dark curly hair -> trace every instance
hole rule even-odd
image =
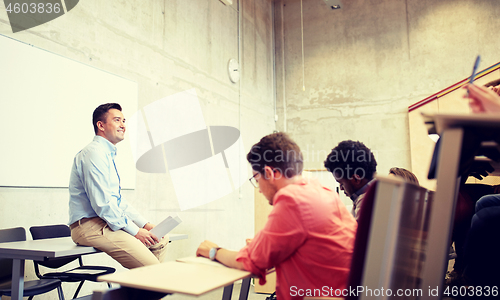
[[[93,121],[94,131],[96,135],[98,131],[97,122],[100,121],[105,123],[108,112],[111,109],[116,109],[120,111],[122,111],[120,104],[116,103],[107,103],[99,106],[95,109],[95,111],[94,109],[92,123]]]
[[[268,166],[276,170],[277,170],[287,178],[302,174],[303,164],[303,157],[299,146],[285,133],[277,132],[263,137],[257,144],[253,145],[250,151],[247,155],[247,160],[251,165],[253,170],[262,174],[264,173],[265,166]]]
[[[338,178],[344,178],[351,179],[355,174],[362,178],[365,178],[371,180],[376,170],[377,163],[371,150],[362,143],[358,141],[347,140],[339,143],[331,152],[327,157],[324,163],[324,166]]]

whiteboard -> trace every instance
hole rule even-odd
[[[0,110],[1,145],[0,150],[0,186],[25,187],[68,187],[71,168],[75,154],[92,141],[94,134],[92,122],[92,113],[98,105],[110,102],[121,103],[125,119],[137,110],[138,100],[138,90],[137,83],[15,40],[4,36],[0,35]],[[135,188],[135,165],[132,157],[130,143],[126,140],[118,144],[116,164],[120,175],[122,188]]]

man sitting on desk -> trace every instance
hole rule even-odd
[[[323,187],[315,180],[306,180],[302,178],[303,158],[299,147],[284,133],[274,133],[263,138],[251,148],[247,158],[253,169],[253,175],[250,180],[264,195],[273,207],[264,228],[243,248],[239,252],[223,249],[211,241],[204,241],[197,250],[197,255],[214,259],[230,267],[249,271],[261,277],[261,283],[265,282],[266,270],[275,267],[277,276],[276,294],[278,299],[301,298],[316,289],[323,289],[321,296],[334,296],[335,290],[346,288],[353,249],[357,223],[340,200],[337,193]]]
[[[75,156],[70,178],[69,189],[70,196],[69,203],[70,226],[72,239],[76,244],[95,247],[111,256],[126,268],[134,268],[147,265],[156,264],[162,261],[166,253],[167,238],[159,240],[155,235],[149,232],[154,226],[138,213],[121,195],[120,178],[114,160],[116,153],[116,144],[124,139],[125,129],[125,119],[121,111],[121,106],[116,103],[109,103],[98,106],[93,113],[93,123],[95,134],[94,140]]]

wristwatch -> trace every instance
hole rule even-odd
[[[213,261],[215,260],[215,256],[216,256],[218,250],[222,248],[220,247],[214,247],[209,250],[209,259]]]

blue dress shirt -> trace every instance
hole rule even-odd
[[[147,222],[121,195],[120,180],[114,160],[116,153],[116,147],[106,139],[96,135],[91,143],[84,148],[75,156],[70,178],[69,187],[70,198],[69,199],[69,214],[70,216],[69,225],[83,218],[99,217],[107,222],[108,226],[114,231],[122,229],[134,236],[138,233],[139,229],[143,227]]]

